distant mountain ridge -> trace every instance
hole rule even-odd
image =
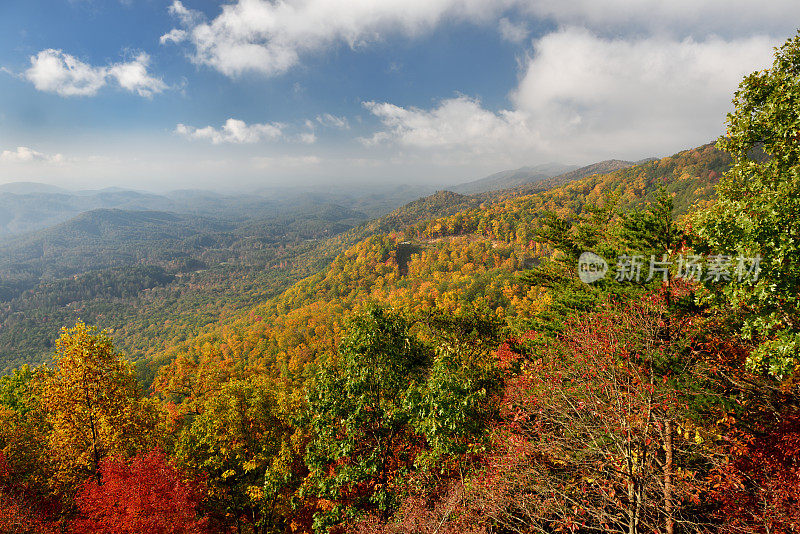
[[[7,184],[0,192],[0,237],[26,233],[58,224],[87,211],[98,209],[154,210],[163,211],[174,211],[175,204],[167,198],[158,195],[128,191],[101,191],[85,194],[62,191],[49,192],[26,187],[8,187],[16,184]],[[14,190],[21,192],[10,192]]]
[[[517,169],[502,171],[488,176],[484,178],[447,188],[457,193],[466,194],[478,194],[490,191],[509,189],[529,183],[541,181],[554,176],[563,174],[577,168],[576,166],[557,163],[549,163],[539,165],[522,167]]]
[[[376,220],[365,221],[365,212],[337,203],[295,205],[294,211],[275,214],[257,221],[183,214],[99,209],[56,227],[0,241],[0,370],[47,360],[59,328],[79,319],[113,329],[122,350],[145,363],[150,378],[160,364],[170,360],[179,344],[191,344],[193,339],[224,339],[209,324],[237,322],[244,328],[259,328],[271,313],[280,318],[294,313],[306,325],[303,309],[326,319],[372,291],[359,281],[368,275],[375,281],[396,261],[399,277],[381,277],[380,287],[413,303],[456,289],[448,280],[455,280],[472,301],[492,291],[501,299],[504,276],[512,284],[515,275],[497,264],[499,257],[526,266],[531,232],[543,211],[590,201],[601,191],[620,190],[627,206],[644,204],[662,184],[674,198],[678,216],[697,199],[712,198],[717,177],[730,165],[730,159],[709,145],[636,166],[620,159],[601,162],[523,187],[542,188],[541,193],[526,196],[514,189],[475,196],[443,191],[417,199]],[[214,202],[215,193],[186,191],[175,195],[191,198],[191,203]],[[470,268],[442,271],[447,264],[457,260]],[[498,257],[505,247],[521,247],[515,255]],[[563,189],[546,187],[560,180],[567,184]],[[273,339],[262,333],[240,339]],[[270,310],[250,308],[261,304],[279,307]],[[474,268],[491,269],[475,276]],[[423,263],[414,257],[428,253]],[[311,303],[323,299],[323,308]]]
[[[568,172],[532,183],[526,184],[512,189],[513,194],[526,195],[552,188],[561,187],[573,181],[597,174],[605,174],[639,165],[653,160],[656,158],[648,158],[636,162],[616,159],[606,160],[575,169]]]
[[[44,229],[59,224],[88,211],[103,209],[117,209],[131,211],[158,211],[207,217],[217,217],[240,222],[284,215],[300,210],[306,212],[316,206],[334,204],[356,211],[359,218],[372,218],[381,216],[404,204],[435,191],[433,187],[400,185],[367,187],[344,187],[270,188],[247,194],[240,193],[227,195],[211,191],[195,190],[180,190],[158,194],[114,187],[97,190],[70,191],[50,185],[30,182],[17,182],[0,185],[0,239]]]
[[[12,183],[0,184],[0,193],[6,192],[9,193],[21,194],[40,193],[69,193],[68,190],[53,185],[36,182],[10,182]]]

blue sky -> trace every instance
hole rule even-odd
[[[3,0],[0,13],[0,182],[32,180],[77,187],[124,186],[156,190],[191,187],[241,190],[273,184],[417,182],[439,185],[470,180],[498,170],[554,161],[581,165],[608,158],[638,159],[664,155],[707,142],[721,133],[733,91],[743,74],[769,66],[772,49],[797,31],[790,22],[800,20],[800,2],[786,0],[756,4],[737,0],[605,0],[546,1],[542,0],[265,0]]]

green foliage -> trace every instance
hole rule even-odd
[[[26,365],[14,370],[11,374],[0,377],[0,405],[1,405],[23,415],[28,413],[31,409],[30,389],[34,374],[29,365]]]
[[[284,485],[290,475],[285,462],[286,448],[292,430],[275,386],[263,377],[254,376],[248,379],[232,380],[224,384],[199,407],[199,415],[188,417],[180,432],[175,449],[179,464],[199,476],[207,477],[209,489],[207,506],[210,514],[215,514],[232,522],[243,522],[273,528],[280,526],[275,512],[286,507]]]
[[[410,324],[401,316],[379,307],[370,307],[350,321],[347,337],[342,342],[337,360],[323,370],[308,393],[308,420],[305,425],[312,437],[306,453],[306,460],[310,473],[307,483],[309,491],[323,498],[346,503],[315,519],[318,529],[360,510],[377,510],[386,515],[395,505],[398,479],[413,460],[407,449],[415,439],[409,428],[410,415],[403,407],[407,391],[413,380],[419,377],[430,357],[429,350],[409,334]]]
[[[424,471],[429,469],[450,467],[466,454],[473,454],[482,450],[485,442],[487,428],[496,417],[496,403],[493,397],[500,389],[503,377],[496,364],[494,353],[501,340],[500,323],[494,318],[472,313],[464,316],[434,315],[425,320],[436,354],[424,381],[411,387],[407,399],[407,409],[414,415],[413,425],[416,432],[425,437],[427,447],[417,460],[417,466]]]
[[[735,264],[740,257],[761,256],[759,280],[738,282],[736,275],[721,289],[711,289],[708,298],[722,309],[732,311],[740,321],[743,337],[753,340],[757,347],[748,361],[749,368],[778,377],[790,375],[800,362],[800,201],[800,57],[800,36],[796,36],[777,49],[772,67],[745,77],[734,97],[735,111],[727,116],[728,131],[718,142],[718,147],[729,152],[735,162],[719,183],[717,203],[697,215],[695,222],[697,236],[701,244],[698,249],[731,256]]]
[[[649,259],[661,260],[665,256],[672,261],[685,245],[686,237],[676,220],[673,198],[663,186],[653,193],[651,202],[639,207],[619,210],[615,196],[609,194],[601,204],[585,204],[580,215],[570,218],[562,218],[551,212],[546,214],[536,237],[551,246],[559,253],[552,259],[545,259],[538,266],[522,274],[521,280],[528,284],[548,289],[550,301],[546,310],[527,324],[530,328],[543,332],[560,332],[568,318],[595,310],[610,300],[626,300],[657,289],[663,282],[662,276],[655,276],[649,281],[648,264]],[[585,251],[594,252],[608,261],[609,269],[604,278],[590,284],[582,283],[577,275],[578,258]],[[633,281],[618,281],[616,261],[622,254],[642,256],[644,264],[640,278]],[[673,269],[667,277],[668,284],[676,274]]]
[[[674,202],[672,197],[667,194],[666,189],[660,188],[654,202],[645,209],[635,209],[621,215],[619,234],[623,245],[630,251],[634,251],[647,256],[653,254],[659,257],[663,254],[672,255],[683,245],[686,239],[683,231],[677,226],[674,215]]]

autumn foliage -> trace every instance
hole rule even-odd
[[[0,533],[329,534],[487,534],[572,532],[649,533],[790,533],[800,531],[800,374],[797,368],[797,273],[775,260],[758,285],[715,292],[711,283],[678,282],[674,274],[625,284],[608,277],[591,285],[580,282],[574,266],[583,250],[607,256],[636,253],[672,258],[735,239],[727,224],[694,232],[680,216],[697,199],[712,197],[714,179],[731,160],[708,146],[604,175],[594,175],[534,195],[517,192],[466,201],[463,207],[363,238],[338,240],[328,267],[263,300],[254,296],[252,309],[219,317],[217,323],[181,332],[149,367],[160,367],[151,390],[140,387],[135,366],[115,349],[110,334],[79,322],[56,341],[52,365],[0,377]],[[800,163],[786,159],[791,169],[767,178],[794,200]],[[765,234],[748,232],[749,244],[768,248],[773,230],[795,251],[796,243],[775,224]],[[723,213],[737,220],[744,211],[729,203]],[[797,58],[791,76],[800,69],[800,39],[792,41]],[[719,183],[733,185],[727,173]]]
[[[657,295],[585,317],[568,328],[561,341],[548,342],[530,355],[516,354],[522,360],[520,373],[509,377],[502,406],[504,420],[495,433],[495,449],[489,457],[485,474],[478,479],[481,488],[478,500],[488,516],[514,530],[531,524],[540,529],[585,527],[606,531],[656,531],[698,499],[690,476],[672,477],[673,472],[693,468],[684,457],[690,448],[696,458],[703,453],[673,434],[673,422],[686,409],[659,366],[671,353],[682,349],[675,342],[675,324],[667,326],[665,302]],[[514,362],[513,351],[507,346],[501,348],[503,362]]]
[[[58,532],[57,525],[47,520],[47,515],[43,507],[36,505],[21,485],[15,482],[15,476],[3,453],[0,453],[0,532],[11,534],[49,534]]]
[[[778,415],[779,423],[771,425],[762,423],[750,431],[734,427],[729,436],[728,458],[713,474],[714,486],[713,496],[720,504],[718,515],[723,522],[725,532],[743,532],[781,534],[796,532],[800,526],[800,413],[793,409]]]
[[[147,453],[136,455],[129,464],[117,457],[109,458],[103,461],[100,471],[101,479],[99,483],[94,478],[87,481],[80,490],[76,500],[80,513],[71,525],[75,534],[91,534],[101,532],[111,534],[199,534],[205,531],[205,522],[198,519],[198,504],[202,496],[202,486],[196,481],[185,480],[181,473],[171,465],[167,456],[163,451],[155,449]]]

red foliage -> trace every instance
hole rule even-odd
[[[502,369],[509,370],[520,365],[523,355],[515,348],[519,341],[512,337],[503,342],[497,350],[497,356],[498,366]],[[525,336],[534,335],[531,331]],[[525,337],[526,340],[532,337]]]
[[[24,503],[0,490],[0,532],[7,534],[46,534],[58,532],[58,529],[53,525],[39,517],[37,513]]]
[[[479,515],[477,511],[469,507],[463,484],[456,482],[452,482],[440,492],[434,491],[424,495],[413,493],[405,498],[393,519],[384,522],[374,515],[365,517],[350,531],[360,534],[403,534],[407,533],[424,534],[486,534],[485,519]]]
[[[44,517],[43,507],[31,505],[31,500],[25,498],[23,489],[13,482],[13,472],[8,463],[4,454],[0,451],[0,532],[8,534],[45,534],[54,533],[58,531],[54,524],[47,521]]]
[[[95,479],[84,484],[76,500],[81,513],[71,526],[77,534],[89,533],[128,534],[191,534],[205,532],[204,522],[197,519],[196,508],[202,494],[197,483],[184,480],[180,473],[168,462],[166,454],[158,448],[148,453],[136,455],[129,466],[119,458],[109,458],[103,463],[100,471],[102,480],[99,485]]]
[[[730,438],[730,456],[728,462],[715,473],[715,490],[712,494],[721,505],[720,516],[728,530],[737,532],[781,534],[800,531],[800,413],[793,411],[782,418],[781,422],[758,435],[735,430]]]
[[[628,531],[631,517],[636,517],[639,532],[665,531],[668,519],[688,520],[698,500],[692,472],[710,461],[697,444],[676,435],[672,424],[687,408],[664,376],[672,371],[674,360],[686,367],[686,347],[694,339],[687,319],[670,315],[664,294],[656,293],[620,306],[609,304],[606,308],[568,324],[560,339],[535,344],[531,352],[521,356],[513,339],[497,350],[501,367],[515,371],[507,374],[500,412],[503,422],[496,428],[484,475],[471,480],[476,496],[472,503],[505,530],[520,532],[564,530]]]

